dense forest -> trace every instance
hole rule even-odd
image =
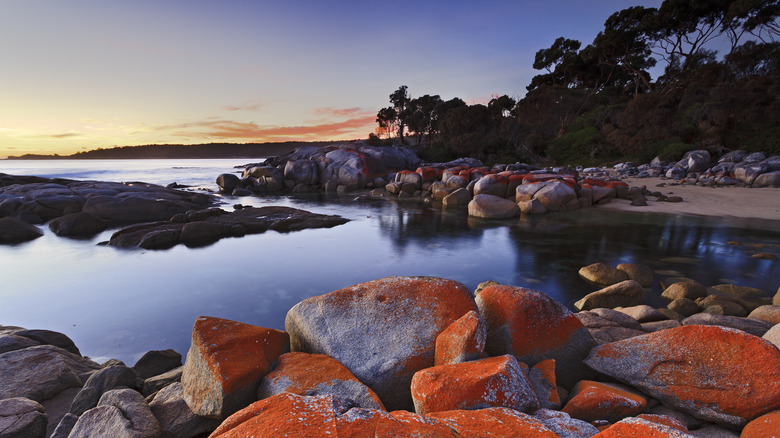
[[[404,85],[389,95],[391,105],[377,112],[378,131],[369,138],[375,144],[400,140],[418,146],[418,154],[431,162],[469,155],[490,162],[526,162],[588,165],[626,159],[647,162],[657,155],[666,160],[678,159],[687,150],[705,148],[718,152],[731,148],[780,154],[780,23],[780,0],[665,0],[659,8],[632,7],[614,13],[606,20],[603,30],[585,47],[578,41],[560,37],[549,48],[538,50],[532,66],[540,72],[527,87],[527,94],[517,101],[508,95],[497,96],[487,104],[468,105],[458,98],[445,101],[435,94],[412,98]],[[663,72],[652,82],[649,69]]]
[[[30,154],[8,157],[8,159],[22,159],[26,160],[35,159],[185,159],[189,158],[200,159],[229,158],[256,158],[280,155],[286,153],[304,145],[329,144],[333,142],[276,142],[274,143],[247,143],[243,144],[227,143],[215,143],[188,145],[174,144],[161,144],[134,146],[126,146],[110,148],[100,148],[93,150],[81,152],[66,156],[54,155],[38,155]]]

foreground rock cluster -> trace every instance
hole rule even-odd
[[[0,174],[0,244],[13,244],[32,240],[44,234],[36,225],[47,223],[49,228],[59,236],[81,238],[93,236],[109,228],[119,228],[106,244],[125,248],[164,249],[180,244],[199,246],[209,244],[226,237],[236,237],[263,232],[267,230],[292,231],[307,228],[330,227],[345,223],[346,219],[333,215],[322,215],[288,207],[243,208],[230,212],[217,208],[209,208],[215,201],[208,195],[177,190],[145,183],[123,183],[54,179]]]
[[[42,330],[0,327],[0,436],[55,437],[117,436],[154,437],[340,436],[491,437],[735,436],[764,437],[780,431],[780,372],[779,325],[769,323],[770,330],[760,334],[732,328],[718,320],[683,324],[646,305],[612,309],[600,307],[574,314],[542,292],[490,282],[482,283],[474,293],[458,282],[432,277],[394,277],[368,282],[304,300],[289,310],[283,331],[212,317],[198,317],[192,330],[192,344],[182,367],[181,356],[170,350],[149,352],[132,369],[114,359],[100,366],[83,357],[66,335]],[[624,266],[626,275],[642,274],[641,266]],[[732,317],[749,323],[760,319]]]

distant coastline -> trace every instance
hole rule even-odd
[[[125,146],[109,148],[101,148],[69,155],[63,155],[53,154],[49,155],[33,154],[27,154],[19,156],[9,156],[4,160],[64,160],[109,159],[188,159],[251,158],[275,156],[290,152],[303,145],[321,145],[332,144],[334,141],[319,141],[315,142],[280,142],[258,143],[214,143],[187,145],[179,144],[158,144],[135,146]]]

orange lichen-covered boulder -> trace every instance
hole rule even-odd
[[[690,438],[690,435],[675,428],[665,425],[633,417],[629,417],[618,422],[592,437],[593,438],[641,437],[644,438]]]
[[[673,328],[603,345],[594,349],[584,363],[595,370],[625,382],[669,406],[705,420],[731,427],[743,427],[750,420],[780,407],[780,350],[767,341],[739,330],[715,326],[699,326],[693,325]]]
[[[196,319],[192,334],[192,341],[183,370],[181,381],[185,402],[196,415],[212,418],[223,418],[254,401],[259,382],[272,368],[279,356],[289,350],[289,338],[286,332],[251,325],[219,318],[201,316]]]
[[[420,174],[424,183],[428,182],[432,182],[436,180],[441,176],[442,172],[441,168],[431,167],[420,167],[416,169],[416,173]]]
[[[444,422],[453,428],[463,437],[478,438],[500,437],[507,438],[543,437],[556,438],[560,436],[546,427],[541,421],[527,414],[506,408],[487,408],[479,410],[455,410],[432,413],[428,417]]]
[[[532,366],[544,359],[555,359],[557,381],[560,386],[571,388],[577,381],[590,378],[595,374],[581,363],[593,347],[597,345],[587,329],[573,313],[560,303],[541,292],[520,287],[491,284],[480,291],[476,298],[480,313],[487,328],[486,352],[491,356],[506,354],[512,354],[520,361]]]
[[[647,400],[642,396],[632,391],[614,385],[584,380],[577,383],[573,389],[570,398],[562,410],[574,418],[590,422],[598,420],[605,420],[611,422],[616,422],[623,418],[640,414],[647,405]]]
[[[780,409],[761,416],[753,420],[745,426],[740,437],[743,438],[775,438],[780,437]]]
[[[481,319],[478,312],[474,311],[470,311],[447,327],[436,339],[435,348],[435,355],[434,366],[459,363],[479,359],[482,355],[484,351],[486,336],[486,329],[484,323]]]
[[[637,418],[656,423],[668,426],[679,430],[682,432],[688,433],[689,431],[685,423],[684,423],[679,419],[668,415],[650,414],[641,414],[636,416]]]
[[[256,402],[228,418],[211,434],[209,438],[282,437],[286,436],[299,438],[331,436],[336,437],[387,437],[392,436],[407,437],[460,437],[458,433],[446,423],[405,411],[400,411],[389,413],[384,411],[352,407],[348,401],[332,396],[304,396],[288,393],[282,393],[269,398]]]
[[[503,198],[507,197],[508,179],[506,176],[496,174],[492,175],[488,175],[484,176],[477,181],[474,187],[474,195],[487,194],[497,196]]]
[[[541,407],[548,409],[559,409],[561,404],[560,397],[557,390],[555,371],[555,359],[546,359],[539,362],[530,369],[528,373],[529,380],[536,394]]]
[[[521,411],[538,409],[539,405],[535,394],[524,372],[514,357],[509,354],[470,362],[432,367],[417,372],[412,380],[411,390],[416,412],[422,415],[434,412],[463,409],[479,409],[487,407],[505,407]]]
[[[358,380],[349,370],[336,360],[326,355],[297,352],[292,352],[280,355],[278,366],[263,378],[257,392],[258,399],[264,399],[283,392],[287,392],[302,395],[334,395],[351,400],[359,407],[384,410],[384,406],[377,395],[369,388]]]
[[[419,370],[433,366],[435,341],[438,335],[460,317],[476,308],[471,291],[456,281],[429,277],[392,277],[360,284],[326,294],[309,298],[295,305],[287,314],[285,326],[291,338],[292,351],[325,354],[332,357],[344,365],[362,382],[374,390],[388,409],[413,409],[410,387],[412,376]]]

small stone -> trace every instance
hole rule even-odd
[[[653,278],[653,271],[649,266],[633,263],[623,263],[616,266],[616,268],[624,272],[628,275],[628,279],[637,281],[642,287],[648,287],[652,286]]]
[[[682,298],[694,299],[707,296],[707,290],[705,286],[695,281],[685,281],[674,283],[667,287],[662,293],[662,297],[670,301]]]
[[[669,318],[650,306],[646,305],[638,305],[631,307],[625,307],[615,308],[615,310],[626,314],[632,317],[641,323],[666,320]]]
[[[694,301],[690,299],[686,298],[680,298],[672,301],[667,307],[670,310],[676,312],[681,315],[685,317],[690,316],[700,311],[699,305]]]
[[[587,310],[597,308],[613,308],[623,306],[636,306],[643,300],[645,291],[639,283],[633,280],[626,280],[591,293],[579,300],[574,305],[577,310]]]
[[[593,284],[601,286],[608,286],[628,280],[628,275],[625,271],[616,269],[599,262],[584,267],[579,270],[580,277]]]

